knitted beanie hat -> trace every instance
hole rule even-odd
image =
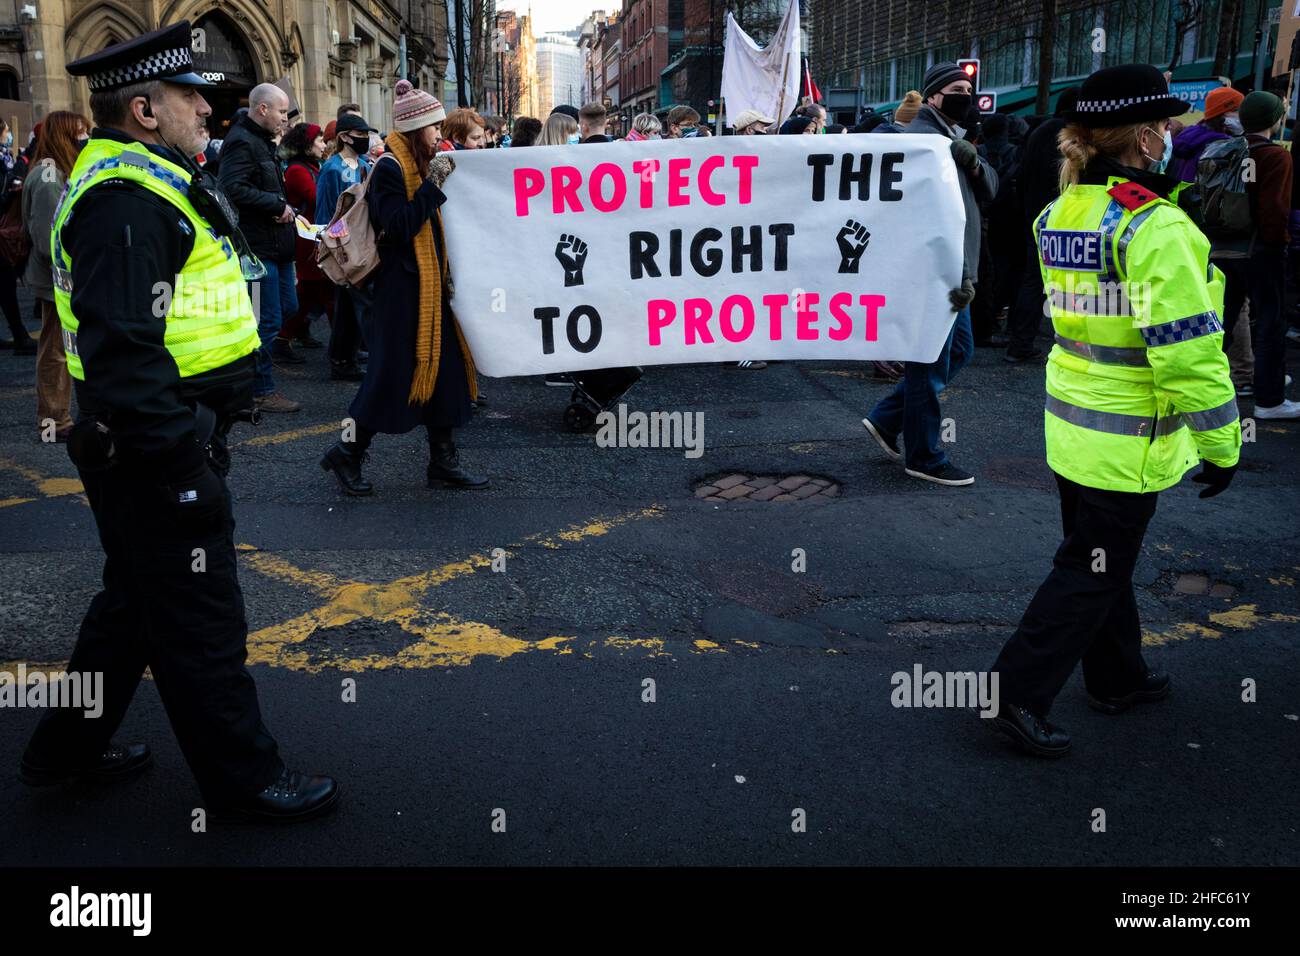
[[[395,130],[402,133],[410,133],[426,126],[444,121],[446,117],[445,110],[437,98],[425,91],[417,89],[406,79],[398,81],[394,89],[395,98],[393,112],[393,125]]]
[[[1220,87],[1211,91],[1205,99],[1204,119],[1211,119],[1235,110],[1239,107],[1244,98],[1243,94],[1230,87]]]
[[[1283,116],[1285,110],[1284,101],[1274,94],[1264,91],[1254,91],[1244,98],[1238,109],[1238,114],[1245,133],[1266,132]]]

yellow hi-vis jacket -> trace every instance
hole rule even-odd
[[[258,326],[238,257],[229,239],[218,236],[192,205],[187,195],[190,176],[184,168],[165,160],[139,143],[125,144],[110,139],[92,138],[81,151],[54,217],[51,239],[55,303],[61,324],[69,374],[78,381],[85,381],[85,370],[76,346],[79,322],[72,309],[72,259],[61,243],[61,230],[74,211],[77,201],[92,187],[108,180],[127,180],[140,185],[172,204],[183,214],[195,236],[193,249],[172,288],[158,290],[160,306],[165,305],[164,346],[176,363],[181,379],[229,364],[259,348]]]
[[[1111,177],[1106,185],[1073,185],[1041,212],[1033,228],[1056,338],[1047,363],[1045,424],[1047,460],[1053,471],[1083,486],[1126,492],[1157,492],[1173,485],[1202,458],[1225,468],[1238,463],[1241,431],[1228,362],[1222,350],[1223,275],[1209,263],[1210,243],[1176,204],[1124,178]]]

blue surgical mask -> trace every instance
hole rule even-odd
[[[1232,115],[1225,118],[1225,129],[1234,136],[1241,136],[1244,132],[1239,116]]]
[[[1147,170],[1154,173],[1163,173],[1167,167],[1173,153],[1172,135],[1167,127],[1163,135],[1164,149],[1161,159],[1157,160],[1148,160]],[[1155,132],[1154,128],[1147,127],[1153,132]]]
[[[568,137],[567,142],[569,144],[580,144],[580,135],[577,133],[573,133]]]

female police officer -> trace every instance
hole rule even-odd
[[[1172,155],[1168,119],[1186,112],[1189,105],[1171,96],[1162,73],[1149,65],[1123,65],[1100,70],[1084,82],[1071,121],[1059,135],[1062,194],[1038,215],[1034,230],[1057,342],[1048,360],[1045,420],[1047,458],[1059,486],[1064,536],[1051,571],[992,667],[1000,676],[1000,710],[993,724],[1031,754],[1058,757],[1070,749],[1069,736],[1045,720],[1054,699],[1080,659],[1091,707],[1115,715],[1136,702],[1159,700],[1169,693],[1170,679],[1145,665],[1132,575],[1158,492],[1174,485],[1201,460],[1202,499],[1225,490],[1237,466],[1242,434],[1222,343],[1223,274],[1209,264],[1209,242],[1176,204],[1180,181],[1163,173]]]

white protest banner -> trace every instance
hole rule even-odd
[[[948,139],[928,134],[716,138],[456,152],[442,213],[454,286],[453,306],[481,373],[496,377],[622,366],[769,359],[934,361],[954,320],[947,293],[961,284],[964,213]]]

